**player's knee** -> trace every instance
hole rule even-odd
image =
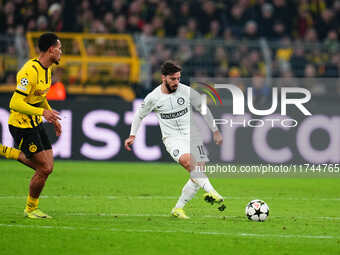
[[[44,162],[41,166],[39,170],[40,170],[40,172],[46,176],[49,176],[53,171],[53,163],[49,162]]]
[[[190,162],[188,161],[184,161],[182,164],[183,167],[189,171],[190,171]]]
[[[179,160],[179,162],[183,167],[189,171],[191,171],[191,166],[192,162],[190,154],[185,154],[181,156]]]
[[[47,167],[45,169],[45,173],[46,175],[50,175],[53,171],[53,163],[51,163],[47,164]]]

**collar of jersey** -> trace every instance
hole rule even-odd
[[[44,67],[38,59],[34,59],[33,61],[34,61],[40,64],[40,65],[44,70],[48,70],[48,68]]]

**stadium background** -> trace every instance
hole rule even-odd
[[[63,84],[66,90],[66,99],[51,101],[51,105],[62,112],[64,131],[63,136],[57,140],[53,138],[56,158],[66,159],[114,160],[123,161],[169,161],[170,159],[161,143],[160,134],[155,116],[151,115],[145,121],[133,153],[126,153],[122,145],[127,136],[132,114],[143,97],[160,83],[160,64],[167,59],[174,59],[183,66],[182,81],[190,84],[193,78],[210,77],[217,79],[233,79],[243,91],[249,86],[255,88],[255,101],[260,106],[271,100],[270,86],[299,86],[307,88],[312,94],[311,107],[313,115],[302,127],[313,126],[307,130],[297,128],[288,132],[273,128],[264,139],[257,138],[254,128],[240,129],[232,134],[223,129],[225,140],[234,140],[221,148],[212,147],[210,134],[205,134],[205,140],[214,158],[226,162],[268,162],[273,163],[284,162],[340,162],[340,142],[336,134],[338,129],[340,85],[338,81],[340,66],[339,37],[340,1],[247,0],[231,1],[164,1],[144,0],[126,1],[122,0],[108,1],[103,0],[89,1],[50,1],[46,0],[30,1],[16,0],[12,1],[0,1],[0,105],[1,141],[10,146],[13,142],[7,130],[8,103],[15,86],[15,73],[27,59],[38,54],[35,43],[41,31],[57,31],[63,43],[63,56],[60,65],[54,68],[54,82]],[[231,100],[225,95],[225,105],[218,112],[231,112]],[[282,156],[283,150],[290,150],[291,157]],[[242,82],[242,78],[250,79],[249,83]],[[306,120],[298,115],[301,124]],[[262,152],[257,148],[269,148]]]
[[[54,68],[54,88],[66,87],[66,99],[52,100],[50,104],[62,113],[63,135],[57,140],[47,123],[56,156],[55,166],[41,197],[40,206],[54,219],[33,221],[23,218],[23,208],[32,171],[18,162],[0,158],[0,255],[34,253],[55,255],[144,254],[283,254],[340,254],[339,181],[333,162],[339,162],[340,109],[338,105],[340,92],[339,77],[340,60],[339,43],[340,1],[322,0],[193,0],[189,1],[173,0],[0,0],[0,142],[11,146],[12,140],[7,130],[8,104],[14,89],[16,72],[27,59],[38,54],[33,44],[42,31],[56,31],[64,44],[61,64]],[[212,158],[239,169],[240,164],[259,162],[278,163],[326,163],[332,178],[312,178],[317,177],[329,177],[313,165],[300,176],[246,175],[240,176],[211,176],[210,181],[225,198],[227,208],[223,213],[203,201],[201,190],[184,210],[192,218],[186,222],[169,216],[188,177],[188,173],[170,159],[162,144],[156,118],[153,114],[145,118],[132,154],[124,150],[123,143],[128,134],[133,113],[143,97],[160,83],[159,65],[171,57],[183,66],[183,81],[191,84],[193,79],[206,82],[222,79],[233,80],[244,92],[249,85],[255,90],[256,107],[265,107],[270,100],[270,86],[303,86],[313,93],[308,109],[314,114],[306,118],[293,108],[289,115],[302,123],[298,128],[287,130],[281,129],[251,128],[223,129],[224,142],[222,149],[211,144],[211,135],[203,123],[199,123]],[[270,216],[265,223],[250,222],[245,216],[244,207],[252,199],[262,199],[270,206]],[[232,112],[230,96],[221,93],[224,107],[210,105],[218,117]]]

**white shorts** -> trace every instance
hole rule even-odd
[[[166,149],[171,156],[177,163],[179,162],[179,158],[184,154],[190,153],[194,158],[196,162],[208,162],[209,160],[208,156],[207,151],[201,139],[192,139],[184,137],[169,137],[164,140],[164,144],[166,148]]]

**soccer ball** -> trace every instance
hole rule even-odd
[[[269,208],[267,204],[264,201],[260,200],[251,200],[247,205],[245,209],[246,216],[247,216],[249,220],[255,221],[259,221],[261,222],[265,221],[269,214]]]

